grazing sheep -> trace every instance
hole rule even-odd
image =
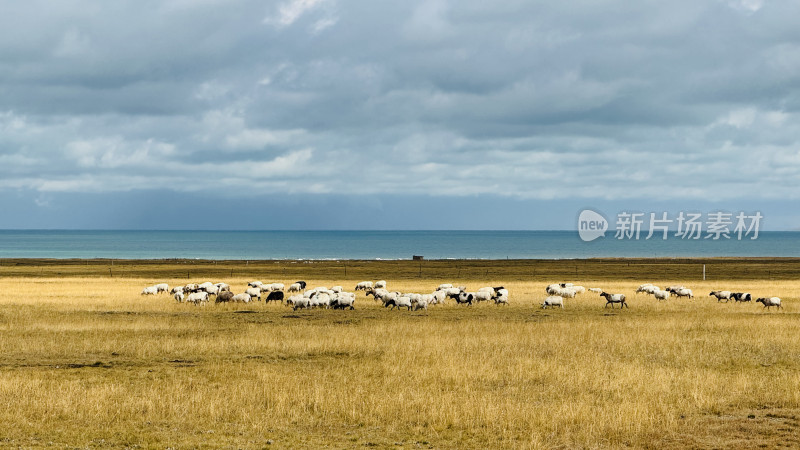
[[[179,303],[182,303],[184,299],[184,295],[182,291],[178,291],[180,292],[175,292],[173,295],[174,299]]]
[[[216,296],[215,303],[229,302],[233,299],[234,295],[230,290],[223,290]]]
[[[292,283],[287,290],[287,292],[291,293],[294,292],[301,292],[302,290],[302,286],[298,283]]]
[[[245,292],[246,293],[242,293],[234,295],[231,299],[232,303],[233,302],[249,303],[252,299],[252,298],[249,294]]]
[[[220,282],[221,283],[216,283],[215,285],[218,289],[218,291],[230,291],[230,285],[226,283]]]
[[[197,305],[201,303],[205,303],[209,301],[209,296],[207,292],[192,292],[186,299],[187,303],[193,303]]]
[[[216,286],[212,283],[210,282],[206,282],[199,284],[197,288],[200,289],[205,290],[211,287],[212,287]]]
[[[363,281],[356,284],[355,291],[366,291],[373,288],[373,282],[371,281]]]
[[[248,283],[248,287],[259,288],[263,285],[263,282],[261,281],[252,281]]]
[[[302,290],[306,289],[307,284],[305,283],[307,282],[300,280],[302,281],[296,281],[295,283],[300,285]]]
[[[709,295],[710,296],[715,296],[718,300],[718,302],[724,299],[728,302],[730,301],[732,292],[728,291],[711,291]]]
[[[765,306],[763,307],[769,309],[770,307],[775,306],[779,309],[782,309],[781,303],[781,299],[778,297],[771,297],[769,298],[759,298],[755,301],[758,303],[761,303]]]
[[[284,293],[285,292],[277,290],[279,291],[273,291],[268,294],[265,300],[265,304],[271,301],[276,301],[280,303],[282,303],[284,299]]]
[[[544,300],[541,307],[545,310],[548,306],[550,307],[554,307],[559,306],[562,310],[564,306],[564,298],[560,296],[547,296]]]
[[[174,294],[179,292],[183,293],[184,291],[184,286],[174,286],[170,291],[171,294]]]
[[[603,292],[599,295],[606,298],[607,302],[605,306],[606,308],[610,303],[612,307],[612,310],[615,303],[620,303],[620,310],[623,306],[628,307],[626,302],[626,298],[624,294],[612,294]]]
[[[294,304],[298,301],[307,300],[306,298],[301,295],[297,294],[299,295],[293,295],[286,299],[286,306],[294,306]]]
[[[551,284],[546,287],[546,291],[549,295],[553,295],[561,289],[563,287],[559,284]]]
[[[654,297],[659,301],[663,300],[667,300],[671,294],[667,291],[657,290],[653,292]]]
[[[333,286],[332,288],[331,286],[331,291],[333,291],[335,293],[339,293],[344,291],[343,287],[341,286]]]
[[[601,288],[589,288],[588,290],[595,293],[599,293],[603,292]]]
[[[184,286],[184,291],[187,292],[194,292],[198,289],[198,285],[194,283],[189,283]]]
[[[169,287],[167,283],[160,283],[155,285],[156,289],[157,289],[157,293],[165,292],[169,292]]]
[[[311,308],[311,304],[310,300],[302,296],[292,296],[292,302],[293,310],[302,309],[306,309]]]
[[[673,290],[672,293],[676,295],[678,298],[683,297],[687,297],[691,299],[695,297],[693,297],[692,289],[682,288],[681,289]]]
[[[444,290],[451,288],[453,288],[453,285],[449,283],[444,283],[446,284],[441,284],[437,287],[437,291]]]
[[[218,295],[219,291],[219,287],[215,286],[217,285],[212,285],[210,286],[206,286],[203,290],[210,295]]]
[[[141,293],[141,295],[155,295],[159,292],[156,286],[151,286],[144,288]]]
[[[385,280],[382,280],[375,282],[374,286],[377,290],[377,288],[381,288],[385,289],[386,287],[386,282]]]
[[[334,309],[346,309],[348,308],[352,310],[354,309],[355,294],[346,292],[341,293],[337,294],[336,298],[332,300],[331,304]]]
[[[310,306],[317,307],[323,307],[327,310],[330,306],[331,302],[331,296],[326,292],[322,292],[314,296],[309,299]]]
[[[499,296],[494,298],[495,305],[498,305],[503,304],[507,306],[508,304],[508,296],[506,295],[501,295]]]
[[[256,298],[259,302],[261,299],[261,292],[260,287],[250,287],[246,289],[245,294],[250,295],[251,299]]]
[[[270,291],[274,292],[278,291],[282,291],[285,289],[285,285],[282,283],[272,283],[270,286]]]

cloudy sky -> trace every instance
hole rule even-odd
[[[205,0],[4,2],[0,23],[0,220],[0,228],[355,229],[572,229],[579,209],[589,206],[612,214],[622,210],[693,210],[763,211],[765,229],[800,229],[800,2],[775,0],[577,1],[333,0],[238,1]]]

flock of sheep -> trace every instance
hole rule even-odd
[[[452,284],[441,284],[433,292],[426,294],[392,291],[387,290],[386,281],[364,281],[357,284],[352,292],[345,291],[342,286],[307,288],[306,281],[291,283],[287,289],[283,283],[264,283],[260,281],[251,281],[242,293],[234,294],[227,283],[192,283],[170,289],[166,282],[147,287],[142,290],[141,295],[155,295],[169,292],[176,301],[199,305],[209,302],[211,296],[215,296],[215,303],[237,302],[248,303],[253,301],[276,302],[289,306],[296,310],[315,308],[354,309],[357,291],[363,291],[366,297],[372,296],[375,301],[390,309],[427,310],[429,306],[443,304],[450,298],[460,305],[471,305],[483,302],[492,302],[496,305],[509,305],[509,291],[502,286],[494,287],[488,286],[469,292],[465,286],[456,287]],[[542,308],[555,307],[564,308],[564,300],[586,292],[587,288],[569,283],[557,283],[546,286],[547,296],[542,304]],[[673,297],[694,299],[693,291],[679,284],[662,288],[650,283],[639,285],[636,292],[651,295],[660,301]],[[750,293],[719,290],[708,294],[720,301],[750,302],[753,298]],[[624,294],[608,293],[599,288],[589,288],[588,291],[596,293],[606,300],[605,308],[619,303],[620,308],[629,307]],[[768,309],[774,306],[782,310],[780,297],[764,297],[754,300]],[[284,292],[292,294],[286,299]]]
[[[166,282],[143,288],[141,295],[155,295],[169,292],[178,303],[186,302],[197,305],[209,303],[211,296],[215,296],[215,303],[236,302],[246,303],[263,300],[267,303],[273,301],[286,304],[296,310],[314,308],[354,309],[356,293],[345,291],[342,286],[307,288],[306,281],[297,281],[287,288],[281,283],[264,283],[260,281],[251,281],[243,293],[234,294],[227,283],[192,283],[170,289]],[[354,290],[364,292],[365,296],[372,296],[375,301],[390,309],[427,310],[429,305],[443,304],[448,299],[453,299],[458,304],[472,305],[476,303],[493,301],[496,305],[508,305],[508,290],[503,287],[485,287],[473,292],[467,290],[465,286],[455,287],[451,284],[441,284],[431,294],[423,294],[386,290],[386,281],[381,280],[376,282],[366,281],[358,283]],[[292,295],[285,299],[284,290]]]
[[[564,308],[564,298],[573,298],[577,295],[586,291],[586,288],[568,283],[559,283],[546,286],[546,291],[549,296],[543,301],[542,308],[557,307]],[[679,298],[685,297],[690,299],[694,298],[692,290],[680,285],[669,286],[663,289],[651,283],[644,283],[637,288],[636,294],[643,293],[651,295],[659,301],[666,300],[673,295]],[[745,292],[734,292],[726,290],[711,291],[709,297],[716,297],[718,302],[724,299],[727,303],[732,300],[739,302],[747,302],[752,301],[752,294]],[[605,307],[611,304],[612,309],[617,302],[621,307],[628,307],[625,294],[610,294],[599,288],[589,288],[589,291],[597,293],[606,299]],[[755,299],[757,303],[762,303],[768,309],[773,306],[782,309],[780,297],[763,297]]]

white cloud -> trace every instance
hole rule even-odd
[[[265,19],[265,23],[270,23],[285,27],[293,24],[302,16],[308,12],[318,7],[329,0],[291,0],[278,6],[277,14],[273,16],[269,16]]]

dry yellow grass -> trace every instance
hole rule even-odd
[[[639,282],[575,279],[567,275],[562,279],[629,295],[630,310],[603,308],[604,300],[589,292],[567,302],[565,310],[541,310],[545,282],[502,279],[455,279],[472,287],[503,284],[512,292],[510,307],[437,305],[426,312],[388,311],[359,295],[355,311],[296,311],[274,304],[192,306],[176,303],[167,296],[141,297],[142,286],[162,281],[181,285],[185,279],[83,277],[56,278],[0,277],[0,353],[2,357],[0,388],[0,445],[13,446],[267,447],[285,448],[391,446],[449,448],[544,447],[711,447],[800,446],[800,305],[795,281],[744,281],[686,282],[699,298],[657,302],[647,295],[632,295]],[[720,287],[740,288],[756,295],[778,295],[784,299],[784,310],[767,312],[759,304],[720,304],[706,293]],[[428,292],[445,279],[387,279],[392,290]],[[350,290],[359,279],[308,279],[309,286],[343,284]],[[240,292],[251,278],[221,278]],[[682,280],[641,279],[666,284]]]

